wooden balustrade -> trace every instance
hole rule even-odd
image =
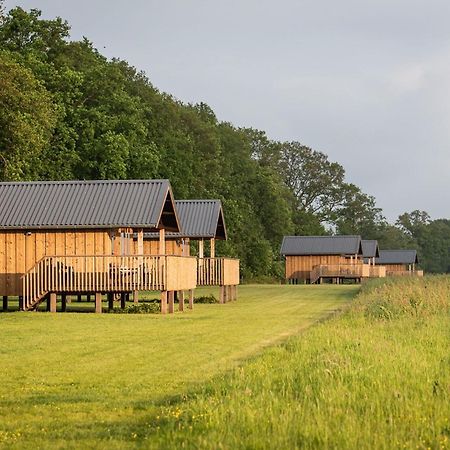
[[[334,265],[321,265],[315,266],[311,272],[310,277],[311,283],[314,283],[318,280],[322,278],[358,278],[369,277],[370,272],[369,265],[365,264],[338,264]]]
[[[218,285],[239,285],[239,260],[230,258],[198,258],[197,263],[197,286]]]
[[[386,277],[386,267],[384,266],[369,266],[369,277],[372,278],[382,278]]]
[[[188,290],[196,287],[196,266],[195,257],[134,255],[124,256],[94,255],[96,256],[54,256],[44,257],[29,271],[22,277],[23,283],[23,309],[28,309],[38,302],[47,292],[117,292],[147,290]]]
[[[423,277],[423,270],[406,270],[404,271],[388,271],[386,272],[386,276],[414,276]]]

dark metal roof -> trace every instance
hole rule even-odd
[[[357,254],[362,255],[361,236],[347,236],[284,236],[281,248],[281,254],[293,256],[298,255],[352,255]]]
[[[0,229],[38,229],[136,227],[152,229],[163,227],[175,231],[179,230],[170,184],[168,180],[105,180],[103,181],[63,181],[17,182],[0,183]]]
[[[380,250],[380,257],[375,260],[376,264],[382,265],[385,264],[414,264],[418,263],[418,258],[416,250]]]
[[[379,256],[379,252],[378,241],[376,240],[362,240],[362,245],[363,257],[366,258],[370,258],[377,257]]]
[[[226,239],[227,236],[221,200],[176,200],[175,204],[181,228],[180,232],[170,232],[166,233],[166,238],[189,238],[196,239],[207,238]],[[143,238],[150,239],[157,239],[158,233],[145,233]]]

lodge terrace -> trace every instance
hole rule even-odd
[[[182,230],[178,232],[170,231],[166,233],[166,253],[182,256],[190,256],[192,243],[196,242],[197,257],[197,286],[220,286],[220,303],[237,298],[237,286],[239,282],[239,259],[216,256],[216,241],[228,239],[221,200],[201,199],[203,200],[175,200],[176,209]],[[158,246],[158,234],[154,232],[144,233],[144,254],[154,254]],[[205,252],[205,241],[208,245]],[[205,256],[208,250],[210,256]]]
[[[119,295],[122,303],[130,294],[137,303],[140,291],[161,291],[161,313],[174,312],[174,297],[178,291],[179,309],[184,310],[184,292],[189,291],[189,306],[193,306],[193,291],[197,285],[197,260],[195,256],[171,254],[166,253],[166,233],[178,233],[182,231],[169,180],[130,180],[106,181],[58,181],[11,183],[0,183],[0,293],[3,297],[3,308],[8,309],[8,296],[18,296],[20,310],[34,310],[45,300],[49,311],[56,311],[56,295],[61,296],[64,311],[67,295],[93,295],[95,299],[95,311],[100,313],[102,309],[102,295],[107,294],[109,308]],[[151,253],[144,252],[144,233],[157,233],[157,245]],[[219,281],[235,286],[239,283],[239,261],[233,265],[233,273],[225,280],[223,276]]]

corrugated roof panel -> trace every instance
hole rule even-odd
[[[207,200],[176,200],[175,204],[180,224],[181,231],[176,233],[172,232],[167,232],[165,237],[172,238],[182,238],[182,237],[198,239],[205,238],[211,238],[226,239],[226,231],[224,225],[222,230],[217,229],[221,220],[225,225],[223,214],[222,206],[220,200]],[[156,233],[146,233],[145,238],[150,239],[154,239],[158,237]]]
[[[353,236],[284,236],[281,249],[281,255],[288,255],[292,256],[299,255],[347,255],[362,254],[361,241],[361,236]]]
[[[375,260],[376,264],[382,265],[385,264],[414,264],[418,263],[417,250],[380,250],[380,257]]]
[[[376,240],[361,240],[363,255],[364,258],[369,258],[378,257],[379,255],[378,241]]]
[[[0,183],[0,229],[34,228],[89,227],[127,226],[132,227],[154,228],[158,226],[167,195],[170,191],[170,184],[168,180],[104,180],[100,181],[65,181]]]

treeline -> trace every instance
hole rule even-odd
[[[378,239],[383,248],[418,247],[426,270],[442,272],[450,270],[450,220],[431,220],[426,213],[418,211],[400,216],[397,225],[387,224],[373,197],[346,181],[344,168],[321,153],[296,142],[278,142],[270,140],[263,131],[239,127],[218,120],[207,104],[184,104],[154,87],[145,75],[121,60],[109,60],[100,54],[88,40],[70,41],[69,26],[63,19],[43,20],[38,10],[26,11],[16,8],[6,13],[2,12],[0,26],[0,180],[119,179],[169,178],[177,198],[219,198],[223,201],[230,240],[218,246],[219,253],[240,257],[245,278],[280,276],[282,271],[279,254],[282,236],[289,234],[353,233]]]

